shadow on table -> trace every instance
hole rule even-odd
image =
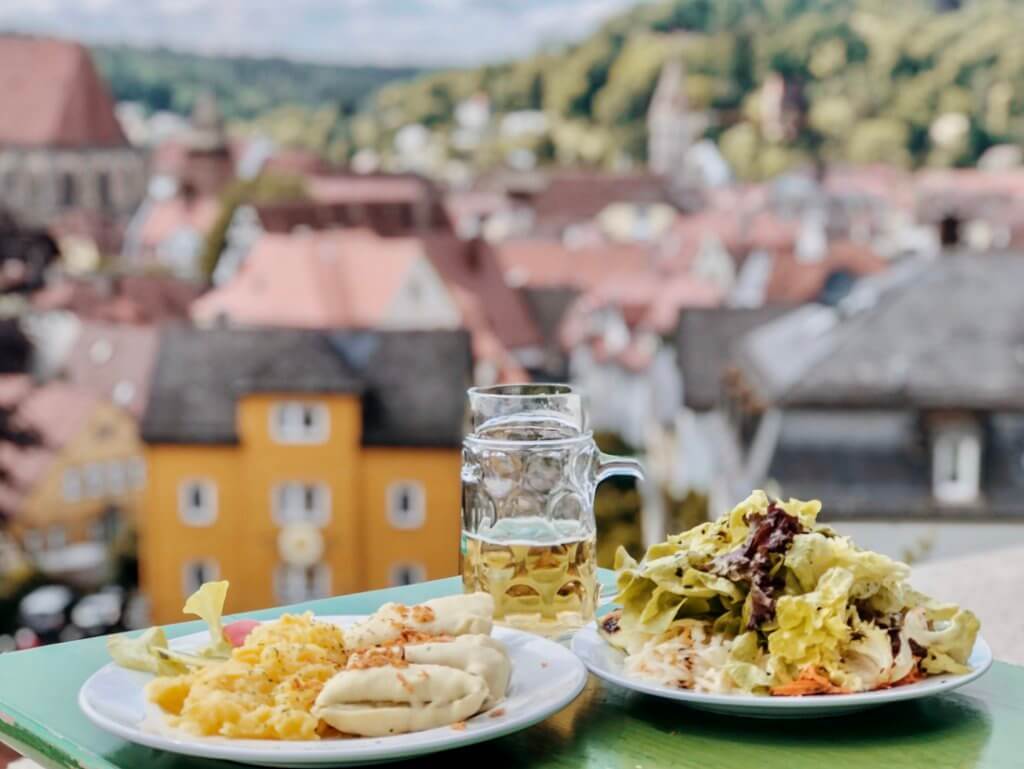
[[[917,767],[969,769],[977,765],[992,732],[991,718],[982,705],[969,696],[954,694],[887,706],[841,717],[780,720],[737,718],[701,712],[676,703],[600,685],[593,677],[578,700],[541,724],[510,736],[456,750],[387,765],[398,768],[472,766],[482,769],[508,769],[512,767],[617,767],[672,768],[765,767],[784,766],[789,769],[863,767]],[[108,757],[117,766],[159,769],[223,769],[237,765],[216,761],[198,760],[127,745]]]
[[[825,759],[838,758],[832,769],[849,765],[889,767],[893,766],[974,767],[984,750],[992,730],[991,718],[983,706],[970,697],[955,694],[890,705],[840,717],[784,720],[738,718],[702,712],[680,704],[600,685],[592,679],[579,699],[551,719],[528,730],[498,740],[394,765],[404,767],[471,765],[491,769],[518,767],[642,766],[647,769],[663,766],[683,767],[754,766],[821,767]],[[888,763],[904,749],[913,752],[906,763]]]

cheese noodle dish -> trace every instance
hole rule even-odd
[[[493,609],[492,596],[481,593],[440,598],[412,607],[390,602],[370,616],[346,628],[316,619],[311,613],[284,616],[272,622],[241,621],[224,626],[221,619],[228,583],[206,583],[188,601],[183,610],[207,620],[211,641],[199,649],[184,651],[170,648],[162,628],[151,628],[137,637],[113,636],[107,642],[113,660],[122,667],[157,674],[146,686],[147,698],[161,709],[166,726],[194,735],[243,739],[315,740],[327,737],[380,737],[449,725],[459,729],[465,719],[492,708],[506,697],[512,667],[504,644],[491,636]]]

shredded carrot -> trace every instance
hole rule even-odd
[[[891,688],[916,683],[928,677],[921,671],[919,661],[910,671],[907,675],[896,681],[879,687],[880,689]]]
[[[788,683],[771,688],[769,693],[773,696],[802,696],[850,693],[846,689],[834,685],[823,672],[809,665],[802,669],[798,678]]]
[[[467,727],[466,721],[457,721],[451,724],[451,729],[458,731],[464,731]]]

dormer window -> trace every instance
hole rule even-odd
[[[974,420],[964,419],[953,422],[942,422],[937,426],[933,439],[932,464],[934,497],[941,503],[951,505],[961,505],[973,503],[979,494],[981,455],[981,434]]]
[[[276,442],[288,444],[311,444],[322,443],[327,440],[329,433],[329,413],[323,404],[297,401],[286,401],[275,404],[271,412],[271,433]]]

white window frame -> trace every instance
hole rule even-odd
[[[391,564],[389,571],[389,584],[394,587],[414,584],[427,580],[427,571],[425,565],[419,562],[404,561]],[[412,581],[399,580],[399,572],[410,571],[413,576]]]
[[[182,565],[182,592],[185,597],[191,596],[204,582],[220,580],[221,573],[219,563],[215,558],[196,558],[185,561]],[[202,567],[205,579],[197,581],[195,577],[197,567]]]
[[[115,496],[120,496],[126,493],[129,487],[128,470],[127,462],[120,459],[114,459],[105,463],[106,487],[110,495]]]
[[[389,524],[394,528],[400,530],[414,530],[422,528],[426,520],[426,492],[423,482],[416,480],[400,480],[389,483],[386,493],[386,513]],[[409,501],[409,510],[402,510],[402,495],[407,493]]]
[[[68,542],[67,527],[61,524],[52,524],[46,528],[45,538],[47,550],[57,550],[66,547]]]
[[[326,405],[313,401],[288,400],[275,403],[270,410],[270,435],[279,444],[320,444],[326,442],[330,433],[330,416]]]
[[[980,473],[982,448],[980,431],[975,423],[966,422],[940,425],[934,437],[932,449],[932,467],[933,493],[937,501],[943,504],[954,505],[969,504],[977,500],[980,492]]]
[[[273,575],[273,588],[276,601],[281,604],[289,604],[329,597],[332,591],[332,573],[329,565],[322,561],[308,567],[281,563],[276,564]]]
[[[82,499],[83,483],[82,473],[76,468],[68,468],[64,470],[62,478],[62,492],[65,502],[74,503],[78,502]]]
[[[91,462],[84,465],[82,472],[83,497],[91,499],[102,497],[106,490],[105,468],[102,462]]]
[[[141,457],[134,457],[127,460],[128,478],[130,488],[140,489],[145,486],[147,475],[147,470],[146,461]]]
[[[189,527],[206,527],[214,524],[218,516],[218,491],[216,483],[206,478],[189,478],[181,481],[178,486],[178,513],[180,521]],[[205,496],[198,507],[193,502],[194,493],[198,488],[201,496]]]
[[[33,528],[24,530],[21,537],[23,546],[28,553],[35,554],[45,551],[46,537],[44,532],[38,529]]]
[[[279,526],[285,526],[296,523],[309,523],[322,528],[329,524],[331,517],[331,495],[329,486],[325,483],[314,481],[291,481],[280,481],[271,488],[271,506],[273,521]],[[308,496],[312,491],[313,507],[307,506]]]

